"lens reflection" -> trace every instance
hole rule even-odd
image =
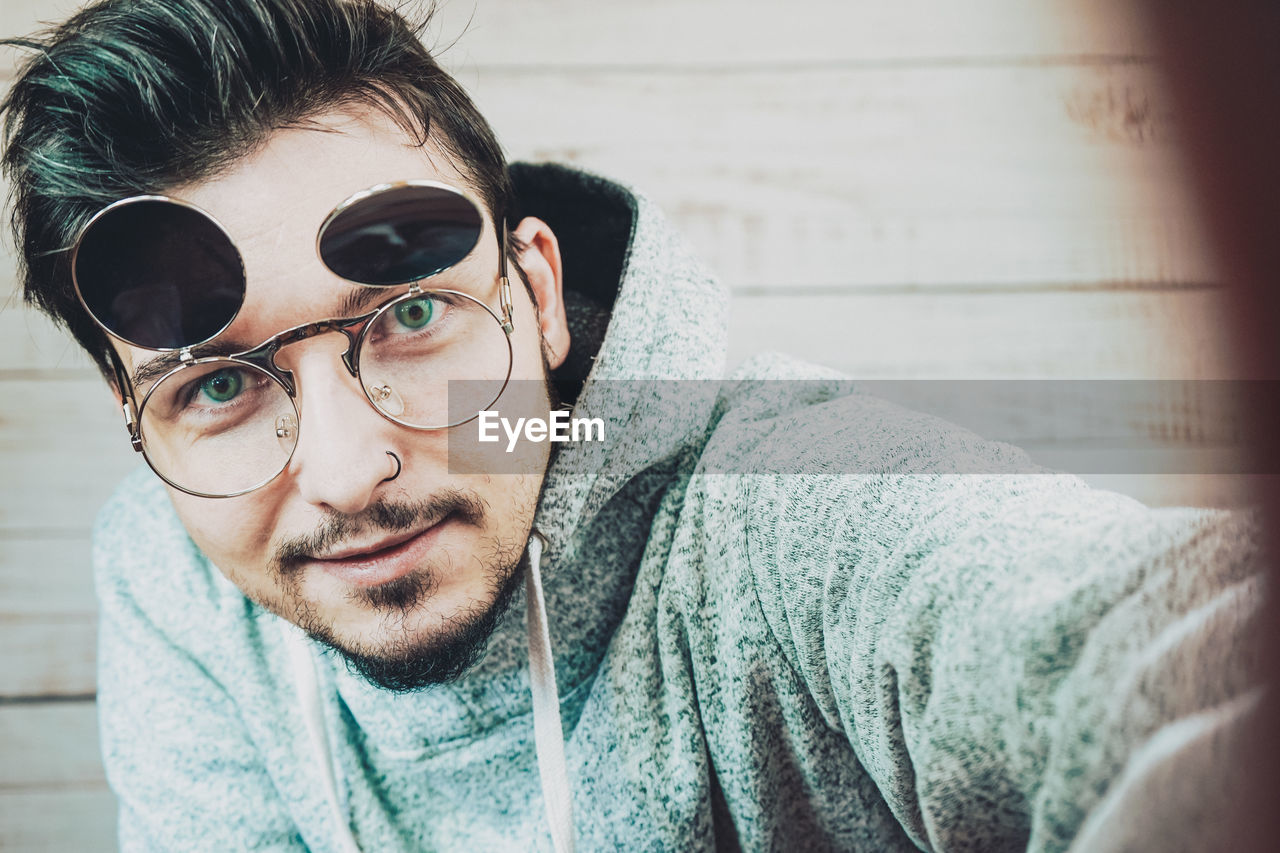
[[[318,245],[321,259],[332,272],[350,281],[377,286],[399,285],[423,279],[453,266],[468,255],[479,239],[483,226],[481,213],[472,202],[456,190],[434,185],[406,184],[381,189],[338,209],[321,228]]]
[[[195,345],[214,337],[233,320],[244,299],[245,281],[239,252],[219,225],[199,210],[173,201],[151,197],[127,200],[103,211],[86,227],[75,252],[72,275],[86,308],[98,322],[116,336],[132,344],[151,349],[173,349]]]

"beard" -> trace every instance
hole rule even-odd
[[[320,553],[353,535],[371,530],[394,533],[412,529],[426,522],[452,518],[479,527],[485,516],[485,505],[477,496],[455,489],[421,501],[381,501],[354,515],[330,514],[320,529],[311,535],[285,540],[276,549],[272,568],[284,603],[293,602],[292,614],[267,604],[268,608],[302,628],[307,634],[338,654],[352,672],[381,688],[396,692],[410,692],[457,680],[479,661],[491,636],[510,606],[524,574],[523,545],[492,540],[484,552],[473,556],[483,569],[488,605],[480,601],[446,619],[442,626],[421,637],[410,628],[410,617],[437,592],[440,577],[451,572],[447,554],[440,558],[442,562],[424,564],[406,575],[374,587],[352,589],[347,596],[350,603],[382,614],[381,634],[384,639],[375,647],[355,644],[338,637],[303,594],[301,565],[313,554]]]

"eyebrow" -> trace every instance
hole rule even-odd
[[[346,318],[357,316],[366,313],[374,304],[391,298],[393,288],[365,285],[355,287],[349,291],[339,304],[337,317]]]
[[[135,388],[140,388],[151,381],[160,377],[184,363],[181,351],[169,351],[136,364],[129,378]],[[211,342],[187,350],[194,359],[222,356],[228,356],[251,349],[253,345],[246,345],[241,341],[229,341]]]
[[[358,286],[352,288],[341,300],[335,318],[350,318],[366,313],[372,305],[391,297],[390,288],[367,286]],[[182,350],[163,353],[136,364],[129,377],[135,388],[140,388],[183,364]],[[224,340],[211,342],[193,347],[188,350],[192,358],[226,357],[252,350],[261,345],[235,340]]]

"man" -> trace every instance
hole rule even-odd
[[[487,125],[396,14],[363,0],[153,0],[95,4],[40,43],[8,99],[6,153],[29,299],[59,318],[96,359],[119,396],[130,436],[155,472],[127,479],[95,528],[95,564],[102,616],[99,692],[105,758],[126,849],[934,849],[1097,849],[1132,832],[1194,844],[1206,788],[1172,802],[1182,822],[1124,808],[1173,766],[1229,781],[1225,758],[1257,706],[1256,661],[1237,650],[1257,610],[1255,531],[1244,517],[1147,508],[1034,468],[1021,453],[841,388],[812,369],[779,359],[754,362],[735,383],[705,391],[723,369],[725,297],[642,197],[604,180],[557,167],[507,167]],[[525,443],[512,471],[480,441],[484,410],[548,415],[559,397],[602,417],[608,442]]]

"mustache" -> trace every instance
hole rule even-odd
[[[406,501],[386,500],[380,501],[355,514],[348,514],[328,511],[320,526],[312,533],[284,539],[275,547],[272,564],[277,576],[284,577],[315,554],[327,551],[353,536],[373,530],[394,534],[434,524],[452,515],[465,522],[478,526],[483,522],[487,505],[475,493],[449,488],[423,500]]]

